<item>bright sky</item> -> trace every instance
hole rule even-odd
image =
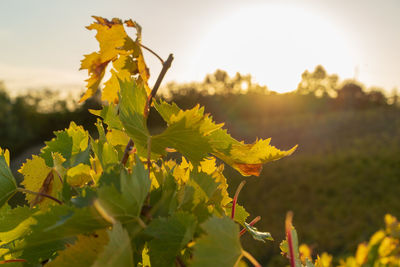
[[[0,0],[0,78],[11,92],[27,88],[35,88],[45,86],[57,89],[82,89],[87,73],[78,71],[82,56],[98,49],[94,33],[83,28],[92,22],[91,15],[136,20],[143,28],[143,43],[159,53],[164,59],[172,52],[176,58],[165,80],[182,82],[195,80],[202,81],[207,73],[212,73],[218,68],[226,70],[232,75],[236,72],[251,73],[256,82],[267,85],[270,89],[282,92],[295,89],[305,69],[313,70],[316,65],[322,64],[329,73],[336,73],[343,79],[355,77],[368,86],[381,86],[389,91],[395,87],[400,88],[400,0],[299,0],[295,1],[277,0],[167,0],[57,0]],[[146,58],[154,79],[160,70],[160,63],[147,53]]]

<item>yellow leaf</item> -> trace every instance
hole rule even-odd
[[[379,243],[383,240],[385,236],[385,232],[382,230],[380,230],[375,233],[374,234],[370,239],[368,246],[371,247]]]
[[[363,264],[366,262],[368,255],[369,249],[367,245],[368,244],[362,243],[358,245],[355,257],[356,263],[361,266]]]
[[[312,253],[311,249],[308,245],[304,244],[301,244],[299,247],[300,259],[304,265],[306,260],[307,259],[312,260],[311,253]]]
[[[317,261],[316,259],[315,267],[331,267],[332,265],[332,256],[325,252],[320,256],[317,256]]]
[[[103,172],[103,170],[101,166],[101,163],[97,156],[95,154],[94,159],[92,156],[90,159],[91,166],[90,170],[90,174],[92,178],[93,182],[94,180],[96,184],[100,177]]]
[[[113,129],[109,129],[106,135],[106,137],[108,142],[113,146],[119,146],[117,145],[123,146],[125,147],[129,141],[130,138],[129,137],[125,132],[119,130]]]
[[[124,45],[127,35],[124,28],[122,23],[118,22],[114,23],[103,23],[98,21],[93,23],[86,28],[90,30],[97,30],[96,39],[98,40],[100,47],[100,57],[102,63],[113,60],[120,52],[118,48],[122,47]]]
[[[67,180],[70,185],[79,187],[83,186],[89,182],[92,181],[91,170],[90,166],[89,166],[85,164],[81,163],[71,168],[67,171]]]
[[[389,256],[399,244],[399,241],[391,237],[385,237],[382,241],[379,247],[378,251],[380,256],[383,257]]]
[[[87,83],[86,88],[87,86],[87,90],[85,93],[81,98],[79,102],[82,102],[94,95],[98,89],[102,78],[103,78],[105,72],[105,68],[106,68],[109,62],[110,61],[102,62],[101,60],[101,56],[99,53],[95,52],[84,56],[85,57],[81,62],[81,70],[83,69],[87,69],[89,77],[86,81]]]
[[[118,103],[118,93],[120,90],[119,80],[129,80],[133,74],[134,75],[138,73],[138,69],[137,62],[133,60],[130,55],[120,55],[117,60],[113,61],[113,69],[111,69],[111,76],[109,80],[105,82],[102,95],[102,100],[111,103]]]
[[[201,171],[202,171],[210,175],[214,172],[216,171],[216,159],[213,157],[209,157],[200,162],[200,167]]]
[[[36,192],[41,192],[45,193],[54,197],[58,197],[58,192],[60,192],[62,188],[62,183],[59,178],[57,174],[54,177],[53,169],[47,166],[44,159],[38,156],[34,155],[31,160],[28,159],[22,166],[19,171],[24,177],[22,184],[28,190]],[[26,198],[30,204],[37,205],[35,204],[41,203],[42,207],[47,207],[50,203],[53,204],[54,202],[46,198],[42,198],[32,194],[26,194]]]
[[[0,155],[3,155],[5,159],[8,166],[10,166],[10,154],[8,149],[1,149],[0,147]]]
[[[231,202],[232,200],[233,199],[229,197],[229,194],[227,190],[228,188],[227,180],[225,176],[223,175],[224,165],[222,164],[220,164],[212,174],[212,176],[215,180],[215,181],[219,183],[219,186],[217,187],[221,192],[221,194],[223,197],[221,201],[221,205],[224,206]]]

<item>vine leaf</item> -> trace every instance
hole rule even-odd
[[[145,199],[150,189],[151,182],[148,176],[148,173],[139,159],[136,159],[136,164],[133,168],[132,173],[128,173],[125,169],[121,170],[119,185],[115,186],[115,184],[107,185],[100,187],[98,191],[98,200],[101,206],[105,209],[108,214],[119,221],[130,220],[139,216]],[[109,177],[114,180],[117,177]]]
[[[169,266],[173,266],[175,259],[180,252],[193,237],[196,226],[196,218],[191,214],[182,212],[178,212],[167,218],[159,218],[152,221],[145,230],[145,233],[153,237],[153,239],[148,243],[149,247],[149,253],[151,266],[156,267]]]
[[[113,104],[109,104],[111,105],[106,105],[100,110],[93,110],[89,109],[89,112],[93,114],[102,118],[103,122],[107,124],[109,128],[121,130],[123,129],[123,126],[117,114],[118,114],[118,107]]]
[[[138,74],[147,92],[150,92],[147,82],[149,78],[149,71],[144,60],[140,45],[141,37],[141,27],[136,23],[130,20],[125,22],[126,26],[136,28],[137,33],[137,37],[134,42],[127,34],[124,27],[124,23],[120,20],[115,18],[110,21],[102,17],[94,16],[95,21],[86,28],[90,30],[96,30],[96,38],[100,47],[100,51],[86,55],[81,62],[81,70],[87,69],[89,77],[87,80],[87,90],[80,100],[82,102],[91,97],[97,92],[101,81],[104,76],[105,70],[109,63],[112,62],[111,76],[109,80],[105,82],[103,90],[102,99],[110,104],[114,103],[118,103],[118,93],[120,90],[118,79],[126,80],[137,74]]]
[[[60,251],[55,259],[50,262],[46,264],[46,267],[54,267],[87,266],[91,266],[96,260],[99,254],[103,251],[104,247],[108,242],[108,236],[106,230],[100,230],[92,234],[86,235],[78,235],[76,242],[72,245],[68,246],[65,250]],[[79,257],[76,256],[79,255]]]
[[[8,253],[9,249],[2,249],[1,247],[6,244],[23,236],[30,232],[29,226],[36,223],[35,219],[31,216],[39,210],[35,208],[31,209],[27,206],[19,206],[13,209],[11,209],[7,204],[0,209],[0,257],[5,254]]]
[[[9,167],[9,154],[8,150],[4,150],[4,151],[0,149],[0,208],[16,193],[17,189],[17,184],[15,179]]]
[[[120,99],[120,119],[122,123],[125,128],[127,133],[134,143],[137,149],[140,156],[147,157],[147,142],[150,135],[146,124],[146,120],[144,115],[144,111],[147,99],[147,95],[144,87],[132,79],[128,79],[130,80],[119,81],[121,90]]]
[[[92,266],[95,267],[111,267],[115,266],[134,267],[133,256],[132,258],[133,252],[130,239],[128,233],[122,226],[120,223],[115,223],[111,231],[108,231],[109,241],[107,245],[105,246],[103,251],[98,257],[96,261]]]
[[[246,220],[250,214],[246,211],[244,207],[238,204],[236,204],[235,209],[234,217],[233,219],[237,222],[241,224],[243,226],[245,226]],[[230,204],[227,204],[225,209],[225,213],[227,216],[231,216],[232,210],[232,203],[228,203]]]
[[[104,129],[100,119],[97,120],[96,126],[99,133],[99,139],[95,141],[92,137],[91,140],[91,146],[94,153],[97,157],[101,163],[102,169],[107,171],[108,169],[113,167],[114,165],[119,163],[118,153],[112,145],[108,142],[107,141]]]
[[[43,148],[42,148],[40,156],[45,159],[47,166],[52,167],[54,166],[54,162],[53,158],[52,153],[57,152],[61,154],[66,161],[61,164],[65,167],[72,167],[77,165],[80,163],[89,164],[89,154],[90,147],[88,146],[89,136],[88,132],[84,130],[82,126],[78,126],[73,122],[71,122],[69,128],[64,130],[55,132],[56,137],[49,141],[44,143],[47,145]]]
[[[283,158],[292,154],[297,149],[297,145],[289,150],[285,151],[280,150],[275,147],[270,145],[270,138],[264,140],[262,139],[257,140],[252,144],[245,144],[244,142],[240,142],[231,137],[226,130],[221,129],[210,134],[210,138],[213,148],[213,154],[238,171],[244,176],[254,175],[258,177],[261,172],[263,164]]]
[[[234,266],[239,259],[242,253],[239,237],[239,226],[227,217],[219,218],[213,217],[202,224],[202,227],[206,233],[206,234],[197,239],[194,248],[193,266],[196,267],[208,266],[212,267],[227,266]]]
[[[87,90],[80,100],[81,103],[94,95],[97,91],[101,81],[104,76],[106,68],[109,62],[109,61],[102,62],[101,56],[97,51],[92,53],[84,56],[84,58],[81,62],[81,66],[80,70],[87,69],[90,77],[86,80],[87,84]]]
[[[18,239],[24,239],[24,242],[18,242],[12,241],[2,246],[9,249],[8,255],[22,250],[21,258],[28,260],[31,263],[37,263],[44,259],[48,259],[54,257],[55,252],[64,249],[66,245],[75,242],[77,235],[81,234],[92,233],[97,230],[111,226],[93,207],[76,208],[65,205],[58,205],[56,206],[51,206],[47,212],[36,213],[33,217],[35,223],[31,225],[23,235],[18,237]]]
[[[159,103],[155,103],[155,107],[159,113],[167,123],[169,125],[174,123],[177,118],[184,116],[183,114],[191,114],[194,121],[202,121],[201,126],[197,127],[202,136],[203,140],[206,140],[207,144],[203,148],[197,147],[197,155],[204,157],[209,153],[221,159],[226,163],[234,168],[244,176],[248,176],[252,175],[259,176],[262,169],[262,165],[269,162],[277,160],[290,155],[296,150],[297,146],[295,146],[289,150],[285,151],[281,151],[275,147],[270,145],[270,139],[264,139],[257,140],[252,144],[247,144],[236,140],[229,135],[226,130],[221,128],[223,124],[215,124],[210,116],[204,113],[204,109],[197,106],[190,110],[183,111],[174,104],[169,104],[163,101]],[[171,146],[179,151],[183,154],[189,152],[185,151],[192,146],[187,146],[178,148]]]
[[[19,171],[24,177],[24,181],[20,184],[24,185],[25,189],[35,192],[43,193],[57,198],[59,193],[62,189],[62,183],[58,177],[55,177],[53,169],[47,166],[44,159],[33,154],[32,159],[28,159],[22,166]],[[28,202],[32,207],[40,203],[43,208],[53,203],[52,201],[48,199],[38,195],[26,194],[26,198]]]
[[[222,126],[223,125],[218,125],[212,124],[211,118],[203,114],[205,110],[197,106],[190,110],[180,112],[176,114],[172,114],[168,121],[167,120],[168,125],[167,129],[162,133],[152,137],[152,150],[162,154],[166,154],[165,149],[166,147],[174,148],[191,161],[192,163],[197,165],[213,151],[207,135],[211,132]]]

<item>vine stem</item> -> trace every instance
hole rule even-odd
[[[236,207],[238,196],[239,194],[246,182],[244,179],[239,185],[235,193],[232,203],[232,207],[231,218],[234,219],[234,218]]]
[[[247,259],[254,265],[252,266],[258,267],[262,267],[261,265],[251,254],[244,250],[242,250],[242,255]]]
[[[63,204],[62,201],[50,195],[44,193],[31,191],[32,190],[26,190],[28,189],[18,187],[17,190],[20,192],[32,194],[38,196],[40,196],[48,198],[56,202],[61,205]]]
[[[166,73],[170,67],[173,60],[173,54],[170,54],[167,60],[163,61],[157,54],[150,49],[142,45],[140,45],[144,48],[150,51],[151,52],[161,60],[163,66],[161,71],[151,92],[147,99],[144,111],[144,117],[147,118],[148,116],[150,107],[152,103],[152,101],[156,94]],[[130,152],[134,144],[132,140],[131,138],[126,146],[123,157],[122,156],[121,164],[126,165],[129,156],[129,152]]]
[[[133,140],[131,139],[129,139],[129,141],[126,146],[125,149],[121,162],[121,164],[125,166],[129,157],[129,153],[132,149],[134,145]]]
[[[164,60],[155,52],[151,49],[144,45],[140,43],[139,44],[140,46],[148,51],[158,58],[161,62],[161,64],[164,64]]]
[[[9,260],[4,260],[0,261],[0,264],[14,263],[19,262],[27,262],[27,260],[23,259],[11,259]]]
[[[173,59],[173,54],[169,54],[168,58],[167,59],[163,64],[162,70],[161,70],[159,75],[153,88],[147,100],[144,112],[144,116],[147,118],[149,113],[150,107],[152,103],[152,101],[155,96],[157,92],[166,73],[170,67],[174,58]]]
[[[293,229],[292,223],[293,213],[294,212],[290,211],[288,212],[287,213],[285,223],[286,233],[289,250],[289,255],[291,267],[296,267],[295,262],[294,250],[293,246],[292,233],[292,227]]]
[[[262,217],[258,216],[252,220],[249,224],[251,226],[252,226],[256,223],[262,219],[260,218]],[[242,236],[247,230],[248,229],[244,228],[240,231],[239,235]]]

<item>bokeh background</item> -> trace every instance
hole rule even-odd
[[[87,112],[88,108],[99,108],[101,103],[98,96],[82,104],[77,104],[87,74],[79,71],[80,60],[88,53],[98,49],[94,34],[83,27],[91,23],[91,15],[135,19],[143,28],[143,42],[165,58],[171,51],[176,57],[166,77],[160,96],[176,103],[183,108],[191,108],[198,102],[237,139],[253,142],[257,138],[271,137],[272,144],[283,150],[298,144],[299,148],[292,156],[265,166],[260,177],[250,177],[239,198],[252,217],[259,215],[263,218],[257,225],[258,229],[271,232],[276,242],[263,244],[244,236],[244,246],[265,266],[284,266],[286,261],[279,253],[279,243],[284,237],[284,215],[291,209],[301,242],[312,246],[314,255],[326,251],[338,258],[354,254],[358,243],[368,240],[369,236],[383,226],[383,216],[388,212],[400,218],[400,105],[398,91],[400,84],[400,3],[396,0],[332,1],[299,0],[295,1],[155,1],[44,1],[2,0],[0,6],[0,146],[11,150],[13,172],[17,171],[26,158],[38,152],[44,141],[52,138],[53,131],[65,128],[72,120],[94,133],[94,117]],[[227,166],[225,174],[229,181],[231,195],[243,177]],[[145,54],[151,72],[155,78],[162,66],[149,54]],[[149,123],[155,132],[161,127],[161,118],[151,114]],[[14,205],[22,200],[14,198]]]

